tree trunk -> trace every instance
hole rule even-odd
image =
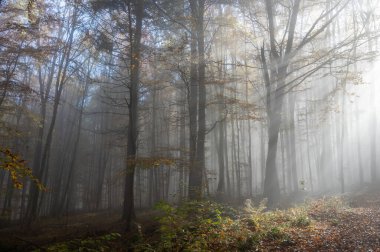
[[[289,117],[290,123],[289,128],[290,146],[290,162],[291,166],[289,168],[291,169],[293,186],[293,192],[298,192],[298,184],[297,163],[296,145],[295,142],[296,142],[295,135],[295,119],[294,121],[295,113],[295,95],[293,92],[289,92],[288,96],[289,102]]]
[[[137,146],[138,124],[138,89],[140,80],[139,75],[140,71],[141,45],[142,27],[144,11],[144,0],[140,0],[135,2],[135,28],[133,33],[131,29],[129,30],[131,39],[130,44],[131,48],[130,61],[130,89],[128,109],[129,113],[127,140],[127,147],[126,170],[124,198],[122,219],[126,221],[126,230],[130,232],[132,225],[132,221],[135,217],[134,206],[134,177],[136,162]]]
[[[198,200],[202,198],[203,189],[203,174],[205,171],[205,148],[206,126],[206,120],[205,116],[206,102],[205,71],[206,66],[205,63],[204,27],[204,12],[205,4],[204,0],[189,0],[191,8],[192,18],[191,56],[192,61],[191,69],[190,84],[193,91],[190,97],[190,136],[191,145],[190,146],[190,155],[193,155],[190,162],[189,187],[189,199],[194,200]],[[198,52],[198,64],[196,65],[193,61],[196,57],[196,45]],[[196,102],[198,102],[197,112],[198,114],[198,120],[196,120],[195,107]],[[197,131],[192,124],[193,122],[197,122]],[[197,80],[195,78],[196,69],[198,72]],[[198,88],[197,94],[194,89]],[[199,84],[194,87],[195,83]],[[196,96],[199,99],[196,101]],[[196,134],[196,139],[194,138]]]
[[[268,144],[268,152],[266,161],[266,165],[264,187],[264,197],[268,198],[268,207],[274,207],[278,202],[280,194],[278,175],[276,163],[277,155],[277,150],[279,133],[281,121],[281,107],[283,98],[283,94],[276,96],[276,101],[272,104],[274,105],[268,116],[268,125],[269,123],[268,132],[269,139]]]

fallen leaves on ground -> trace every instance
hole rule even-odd
[[[380,251],[380,193],[377,192],[373,193],[368,193],[359,197],[344,200],[351,203],[354,207],[347,205],[340,205],[336,202],[331,204],[326,204],[326,199],[321,199],[310,203],[308,214],[314,220],[310,226],[301,228],[293,227],[289,227],[286,231],[289,235],[292,242],[288,244],[278,245],[263,244],[262,249],[266,251],[360,251]],[[336,197],[333,201],[338,201]]]

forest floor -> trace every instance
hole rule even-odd
[[[262,250],[285,251],[380,251],[380,188],[373,188],[359,193],[344,196],[343,206],[332,205],[326,204],[325,199],[321,199],[311,202],[311,206],[308,210],[308,215],[312,220],[311,225],[299,228],[288,228],[286,232],[290,235],[291,242],[288,247],[287,244],[269,243],[263,243]]]
[[[252,246],[246,244],[242,247],[226,244],[225,247],[216,245],[215,241],[210,242],[211,251],[306,251],[380,251],[380,187],[337,197],[322,198],[312,200],[302,206],[287,210],[270,213],[271,218],[267,218],[268,212],[264,213],[253,224],[240,219],[238,223],[245,226],[233,233],[223,226],[226,235],[234,236],[230,243],[240,242],[256,232],[262,233]],[[134,250],[151,250],[168,251],[160,245],[162,238],[158,232],[160,224],[156,221],[157,211],[143,213],[139,217],[144,239],[140,239],[123,233],[123,223],[119,223],[119,213],[112,213],[81,214],[59,219],[43,219],[36,223],[32,230],[26,231],[16,227],[0,229],[0,251],[101,251],[127,251],[135,241],[133,239],[140,243]],[[236,234],[242,230],[247,230],[247,234]],[[304,215],[296,215],[300,210]],[[178,251],[181,249],[171,249],[170,251]],[[178,246],[180,244],[171,244],[170,246]],[[298,217],[291,219],[291,215]],[[209,232],[206,236],[213,236]],[[264,228],[267,224],[271,226]]]

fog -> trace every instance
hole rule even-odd
[[[379,177],[379,132],[380,90],[378,86],[380,63],[378,57],[379,3],[371,0],[269,1],[238,0],[234,1],[183,0],[167,1],[51,1],[47,0],[25,1],[0,1],[0,226],[21,225],[30,228],[42,218],[59,218],[76,214],[105,212],[115,214],[126,222],[125,228],[129,230],[137,216],[163,201],[175,206],[189,200],[211,200],[240,206],[247,198],[255,202],[267,197],[269,209],[284,208],[308,198],[355,192],[377,182]]]

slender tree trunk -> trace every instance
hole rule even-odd
[[[362,160],[361,147],[361,143],[360,132],[359,115],[358,102],[356,102],[355,105],[355,109],[356,109],[355,113],[356,117],[356,130],[357,148],[357,154],[359,173],[359,181],[360,185],[363,185],[364,181],[364,174]]]
[[[197,136],[198,126],[197,122],[198,114],[198,79],[197,56],[198,52],[197,45],[197,34],[196,36],[197,28],[197,0],[189,0],[191,8],[191,39],[190,43],[191,55],[190,78],[189,109],[189,143],[190,147],[189,166],[189,180],[188,189],[189,199],[195,199],[200,192],[195,192],[200,190],[201,182],[199,184],[199,179],[201,176],[202,171],[198,171],[196,163],[197,145]]]
[[[308,120],[310,119],[308,117],[307,104],[305,108],[305,112],[306,118],[305,116],[306,128],[306,137],[307,151],[308,165],[309,173],[309,177],[311,189],[312,193],[314,190],[313,182],[312,171],[311,163],[310,152],[310,145],[309,128],[309,124]]]
[[[241,197],[242,186],[241,177],[241,171],[240,152],[240,131],[239,122],[238,118],[236,118],[236,122],[237,140],[237,144],[236,163],[236,169],[237,187],[237,191],[238,199],[242,198]]]
[[[236,190],[236,175],[237,163],[236,146],[235,127],[235,120],[234,115],[231,115],[231,145],[232,143],[231,152],[231,183],[232,195],[235,196]]]
[[[223,199],[225,195],[225,168],[224,151],[225,147],[224,146],[225,139],[224,132],[225,132],[224,127],[224,122],[220,122],[219,124],[218,131],[219,135],[217,140],[218,142],[218,146],[217,150],[218,156],[219,175],[219,179],[217,189],[218,198]]]
[[[203,186],[203,175],[205,171],[205,148],[206,126],[206,120],[205,116],[206,108],[206,97],[205,74],[206,67],[205,60],[204,29],[204,20],[205,0],[189,0],[192,14],[192,22],[191,55],[192,61],[195,57],[195,46],[197,46],[198,54],[198,64],[194,65],[193,60],[191,67],[191,77],[190,85],[193,86],[196,82],[194,79],[196,70],[194,69],[197,67],[198,74],[197,78],[198,90],[197,94],[198,100],[198,120],[196,120],[196,116],[194,111],[190,110],[190,115],[193,120],[190,121],[190,126],[193,121],[197,122],[197,131],[191,128],[190,141],[195,141],[195,143],[191,144],[190,152],[196,150],[192,160],[189,177],[189,198],[193,200],[197,200],[202,198]],[[195,98],[191,95],[190,107],[194,107]],[[193,139],[195,131],[196,133],[196,141]]]
[[[297,163],[297,157],[296,146],[295,141],[296,143],[295,134],[295,119],[294,121],[295,113],[295,95],[292,91],[288,94],[289,102],[289,117],[290,123],[289,127],[290,147],[290,162],[291,166],[290,167],[292,176],[293,186],[293,192],[298,192],[298,184]]]
[[[224,148],[224,154],[226,167],[225,168],[227,186],[226,190],[229,197],[230,196],[232,195],[232,189],[230,176],[228,167],[229,167],[228,149],[228,145],[227,143],[228,139],[227,137],[228,135],[227,122],[224,126],[224,143],[225,141]]]
[[[74,38],[74,33],[76,29],[77,15],[77,10],[74,8],[73,20],[67,43],[60,61],[55,86],[55,94],[53,106],[52,116],[48,130],[45,142],[46,143],[42,144],[44,127],[40,129],[38,142],[37,143],[33,168],[37,177],[43,180],[47,172],[48,159],[53,138],[53,133],[55,126],[59,104],[64,85],[66,78],[68,68],[70,61],[72,46]],[[32,183],[30,191],[30,201],[29,199],[26,215],[26,224],[29,228],[31,224],[36,218],[38,213],[38,204],[40,192],[36,185]],[[44,98],[41,106],[42,122],[44,125],[46,112],[46,105],[48,98],[47,93]],[[51,83],[51,79],[50,78],[48,82],[49,87]],[[54,73],[49,77],[52,78]],[[46,90],[50,91],[50,87]],[[44,95],[42,91],[40,95]],[[41,90],[43,85],[41,84]]]
[[[186,114],[185,116],[186,110],[186,106],[184,105],[182,106],[181,107],[181,114],[179,135],[180,143],[179,142],[180,148],[180,162],[179,166],[180,172],[179,178],[180,176],[179,183],[180,190],[179,195],[179,202],[180,202],[185,198],[186,194],[186,181],[185,176],[186,158],[185,150],[186,148]],[[183,104],[185,104],[185,101],[183,101]]]
[[[377,118],[375,110],[373,110],[371,117],[370,124],[371,132],[370,149],[371,147],[370,156],[371,180],[372,184],[377,182],[377,159],[376,161],[377,151]],[[372,89],[370,96],[371,109],[372,108],[374,108],[374,102],[375,98],[374,97],[375,95],[374,88],[370,88]]]
[[[260,170],[261,178],[261,183],[262,191],[264,187],[265,173],[265,162],[266,158],[265,145],[265,137],[264,126],[264,122],[261,122],[260,125],[260,156],[261,172]]]
[[[253,175],[252,156],[252,140],[251,125],[251,121],[248,114],[247,122],[248,138],[248,185],[248,194],[251,198],[252,197],[253,191]],[[246,103],[248,103],[248,80],[246,83]]]
[[[129,113],[127,141],[126,175],[125,180],[123,211],[122,219],[126,221],[126,230],[130,232],[132,225],[132,221],[135,217],[134,206],[134,177],[136,162],[137,146],[138,124],[138,90],[140,79],[139,75],[140,71],[140,61],[141,55],[140,50],[141,46],[142,28],[145,0],[140,0],[135,3],[135,28],[133,33],[131,28],[130,31],[131,39],[130,72],[130,86],[129,103],[128,107]]]
[[[285,133],[283,129],[280,133],[281,149],[281,156],[282,176],[283,192],[285,193],[287,192],[286,181],[286,173],[285,156],[285,143],[284,138]]]
[[[205,151],[206,129],[206,97],[205,74],[206,67],[205,58],[204,30],[204,18],[205,0],[198,0],[198,9],[197,30],[198,52],[198,87],[199,91],[198,108],[198,123],[197,146],[197,160],[196,164],[200,176],[197,183],[201,183],[199,192],[194,198],[202,198],[202,189],[203,179],[207,180],[207,177],[202,176],[206,169],[205,164]]]

